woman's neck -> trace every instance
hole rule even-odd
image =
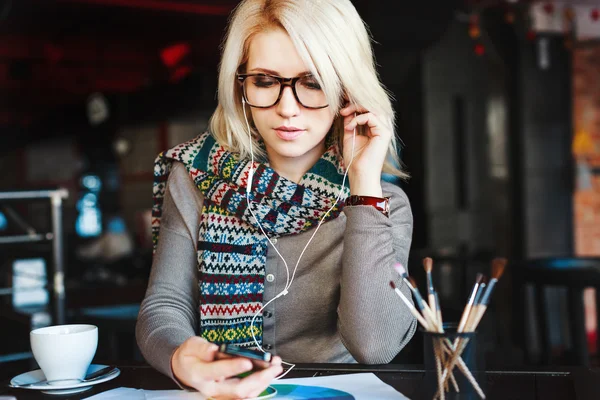
[[[301,156],[295,157],[287,157],[277,154],[267,146],[267,151],[270,167],[280,175],[298,184],[305,174],[318,161],[325,151],[325,145],[323,141],[317,146]]]

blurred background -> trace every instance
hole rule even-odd
[[[399,183],[411,200],[415,224],[409,271],[425,291],[422,257],[434,258],[434,280],[439,292],[445,320],[457,322],[478,271],[490,275],[490,260],[499,255],[510,260],[480,329],[489,366],[597,364],[597,314],[594,289],[600,284],[600,160],[600,1],[447,0],[443,1],[354,0],[355,5],[371,30],[382,81],[394,96],[398,137],[403,141],[401,156],[412,179]],[[97,360],[143,362],[135,342],[134,326],[151,267],[151,222],[153,162],[158,153],[202,133],[216,105],[216,85],[220,43],[235,0],[0,0],[0,341],[0,378],[8,378],[8,371],[33,365],[28,332],[35,327],[83,321],[100,326]],[[405,364],[423,363],[421,332],[393,362]]]

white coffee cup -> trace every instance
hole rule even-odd
[[[77,383],[84,378],[95,354],[98,342],[98,329],[95,325],[73,324],[71,325],[57,325],[36,329],[30,332],[30,344],[35,359],[42,370],[49,384],[66,384]]]

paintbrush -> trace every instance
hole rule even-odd
[[[423,305],[423,309],[422,311],[424,316],[425,316],[429,323],[431,330],[439,332],[443,332],[438,324],[437,315],[435,309],[431,309],[428,305],[422,298],[418,289],[418,287],[414,278],[409,276],[408,279],[410,286],[414,289],[413,293],[415,296],[415,298],[419,298],[419,300]]]
[[[410,311],[415,317],[425,330],[429,330],[429,324],[417,310],[413,304],[406,297],[399,288],[397,288],[394,282],[390,280],[390,285],[395,292],[399,296],[409,309]]]
[[[434,290],[433,294],[436,311],[437,320],[440,327],[442,327],[442,331],[443,329],[443,325],[442,314],[439,299],[437,291]]]
[[[408,286],[412,293],[418,308],[423,314],[429,323],[431,330],[437,331],[436,318],[432,311],[422,297],[416,286],[414,279],[411,277],[409,277],[404,266],[400,263],[396,263],[394,267],[396,271],[402,278],[405,284]]]
[[[478,312],[482,297],[486,290],[487,286],[487,279],[484,275],[474,299],[473,304],[470,310],[468,315],[467,320],[463,329],[463,332],[473,332],[470,330],[473,325],[473,322],[477,317]]]
[[[433,295],[438,324],[442,332],[444,331],[443,324],[442,312],[438,294],[436,290],[433,290]],[[450,375],[450,379],[456,392],[460,391],[457,383],[452,373]],[[442,364],[444,364],[446,359],[445,355],[446,353],[440,350],[440,359]],[[444,386],[447,391],[447,382]]]
[[[445,353],[442,348],[443,346],[441,339],[436,337],[432,337],[434,354],[435,359],[438,387],[442,387],[443,383],[442,376],[442,366],[444,362],[444,355]],[[430,308],[434,318],[435,323],[431,323],[432,327],[437,325],[436,331],[443,334],[443,326],[441,323],[440,313],[436,299],[436,294],[434,289],[428,287],[428,295]],[[442,391],[440,395],[440,400],[445,400],[445,391]],[[411,276],[409,279],[415,288],[417,287],[416,283]]]
[[[433,310],[435,309],[434,288],[432,278],[433,259],[429,257],[423,258],[423,266],[426,273],[427,283],[428,302],[431,309]]]
[[[496,284],[503,274],[507,263],[507,260],[503,258],[497,258],[492,261],[492,269],[491,278],[482,296],[479,304],[475,308],[476,312],[473,320],[468,328],[470,333],[471,332],[475,331],[478,325],[486,311],[494,289]]]
[[[476,277],[475,283],[471,292],[471,294],[465,307],[458,326],[457,331],[462,333],[467,322],[470,312],[472,308],[475,303],[476,297],[478,293],[478,290],[484,278],[484,274],[478,273]]]

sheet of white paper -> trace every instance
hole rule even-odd
[[[147,390],[121,387],[116,389],[110,390],[88,398],[87,400],[111,400],[115,399],[124,400],[165,400],[170,399],[193,400],[204,400],[207,398],[196,392],[188,392],[181,390]]]
[[[194,400],[205,400],[206,398],[200,394],[196,392],[188,392],[180,390],[159,390],[155,391],[145,391],[146,395],[145,400],[166,400],[171,399]]]
[[[144,390],[124,387],[118,388],[103,392],[96,395],[88,398],[89,399],[100,400],[98,399],[105,400],[119,399],[130,400],[145,400]]]
[[[310,378],[300,378],[282,379],[273,383],[275,387],[279,384],[294,384],[308,386],[317,386],[340,390],[353,396],[355,400],[370,400],[374,399],[383,400],[408,400],[408,398],[387,384],[382,381],[373,373],[361,373],[357,374],[350,374],[329,376],[325,376]],[[277,395],[275,399],[287,399],[287,397]]]
[[[275,388],[279,385],[297,385],[319,387],[334,389],[347,393],[355,400],[410,400],[387,384],[383,382],[372,373],[360,373],[358,374],[351,374],[304,378],[283,379],[272,383]],[[203,396],[198,393],[188,392],[180,390],[160,390],[156,391],[127,388],[117,388],[88,398],[88,400],[110,400],[114,399],[125,400],[165,400],[170,399],[193,400],[205,400]],[[302,390],[296,390],[289,396],[278,394],[274,399],[289,400],[297,400],[308,399],[302,396]]]

